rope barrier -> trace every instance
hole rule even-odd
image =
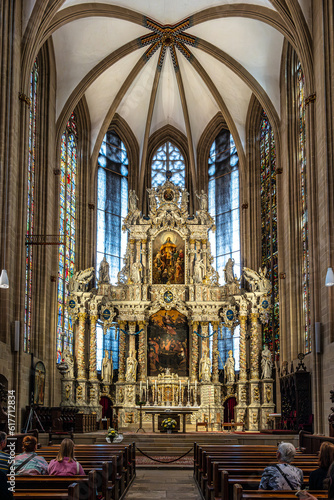
[[[153,461],[161,463],[166,463],[166,464],[175,462],[181,459],[187,455],[192,451],[193,451],[193,448],[189,449],[186,453],[175,459],[168,461],[161,460],[151,457],[137,447],[135,448],[143,455]]]
[[[206,335],[202,335],[196,331],[194,331],[195,334],[200,337],[204,339],[209,338],[214,335],[217,331],[213,331],[211,334],[204,336]]]

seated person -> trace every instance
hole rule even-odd
[[[294,458],[296,451],[295,447],[290,443],[283,443],[278,446],[277,455],[278,464],[268,466],[264,470],[259,487],[259,489],[274,490],[279,490],[300,489],[303,482],[303,474],[302,470],[290,464]]]
[[[2,451],[6,446],[7,442],[7,436],[5,432],[0,432],[0,471],[3,471],[6,475],[8,472],[9,468],[8,464],[9,458],[9,454],[6,453]]]
[[[327,489],[327,485],[323,483],[327,476],[329,468],[332,462],[334,462],[334,444],[327,442],[323,442],[320,447],[319,458],[318,462],[319,468],[311,472],[309,478],[309,490],[316,490]]]
[[[7,481],[7,475],[1,469],[0,472],[0,490],[1,500],[13,500],[13,493],[8,489],[9,487],[9,485]]]
[[[48,470],[49,475],[63,476],[80,475],[86,475],[81,465],[75,460],[74,455],[74,444],[72,440],[65,438],[62,442],[58,453],[56,459],[52,460],[49,465]]]
[[[41,456],[37,455],[36,451],[37,449],[37,440],[34,436],[28,435],[24,437],[22,445],[23,453],[15,457],[15,475],[46,475],[48,470],[48,465],[45,459]]]

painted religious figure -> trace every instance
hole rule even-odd
[[[176,373],[180,376],[188,376],[188,326],[186,317],[177,311],[173,309],[169,311],[161,310],[150,317],[148,333],[148,376],[155,376],[167,369],[172,373]]]
[[[184,284],[184,279],[185,271],[184,266],[185,244],[179,234],[173,231],[164,231],[157,236],[153,245],[153,284]]]

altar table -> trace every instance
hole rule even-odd
[[[166,418],[174,418],[174,420],[176,416],[182,415],[183,419],[182,421],[183,423],[182,432],[185,433],[186,431],[186,416],[192,414],[193,412],[198,410],[198,408],[180,408],[180,409],[173,407],[173,409],[164,408],[163,406],[159,408],[145,409],[145,414],[152,414],[152,429],[155,433],[155,415],[160,415]]]

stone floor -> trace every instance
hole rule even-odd
[[[149,500],[168,499],[175,499],[202,500],[193,478],[193,470],[181,470],[169,469],[151,470],[147,469],[145,470],[137,470],[135,479],[128,492],[125,497],[125,500],[136,500],[145,499]]]

